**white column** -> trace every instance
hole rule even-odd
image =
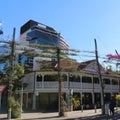
[[[43,73],[42,78],[42,88],[44,88],[44,77],[45,75]]]
[[[28,109],[28,91],[26,94],[26,109]]]
[[[36,110],[36,94],[34,92],[33,97],[33,105],[32,109],[35,110]]]
[[[81,101],[81,112],[83,112],[83,93],[82,80],[82,75],[80,75],[80,81],[81,79],[80,84],[80,88],[81,90],[80,92],[81,96],[80,94],[81,99],[80,97]]]
[[[81,112],[83,112],[83,95],[82,91],[80,92],[81,96],[80,94],[81,100]]]
[[[119,89],[120,85],[119,87],[119,79],[117,77],[118,87],[118,94],[120,92]]]
[[[112,86],[113,88],[112,83],[112,79],[110,77],[110,83],[111,95],[111,97],[113,93]]]
[[[92,76],[92,78],[93,89],[92,94],[92,100],[93,106],[95,104],[95,100],[94,91],[94,81]]]
[[[69,81],[69,72],[67,75],[67,86],[69,91],[69,86],[70,88],[69,83],[70,85]]]
[[[80,75],[80,81],[81,79],[80,83],[80,87],[81,91],[83,91],[82,84],[82,75]]]
[[[82,95],[83,97],[82,92],[80,92],[81,102],[81,106],[83,104],[82,97]]]

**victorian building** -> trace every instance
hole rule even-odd
[[[64,60],[62,61],[61,59],[61,65],[63,69],[63,72],[62,69],[60,75],[62,79],[62,89],[63,95],[68,107],[72,105],[72,103],[71,96],[75,96],[75,95],[79,98],[81,103],[78,109],[81,109],[81,105],[83,105],[83,109],[88,109],[93,108],[95,104],[98,107],[96,108],[101,107],[101,82],[99,78],[98,72],[98,68],[96,62],[96,60],[92,60],[81,63],[78,63],[74,61],[72,63],[69,61]],[[57,71],[50,71],[52,72],[46,71],[35,71],[33,72],[28,75],[23,79],[23,83],[27,83],[28,85],[27,87],[23,89],[23,106],[25,109],[42,110],[58,110],[58,101],[59,87],[59,83],[57,78],[58,74]],[[102,76],[102,80],[104,81],[104,102],[108,102],[111,96],[118,94],[120,91],[120,80],[119,76],[111,71],[107,71],[100,65],[101,72]],[[65,71],[64,67],[68,66],[68,65],[72,67],[74,66],[74,70],[73,71],[69,70]],[[22,91],[16,91],[17,94]]]

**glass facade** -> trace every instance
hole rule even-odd
[[[55,30],[51,27],[45,25],[32,20],[30,20],[22,26],[20,32],[20,37],[21,35],[20,40],[22,40],[26,41],[30,44],[38,44],[45,45],[58,46],[64,49],[69,49],[69,46],[63,37]]]
[[[59,46],[59,38],[57,36],[47,33],[45,33],[36,29],[34,30],[33,30],[26,35],[30,38],[32,39],[30,41],[29,39],[29,44],[35,44],[48,45],[55,46]]]

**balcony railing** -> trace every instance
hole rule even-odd
[[[91,83],[82,83],[82,84],[79,82],[70,82],[69,84],[66,82],[62,82],[62,87],[65,88],[78,89],[87,90],[85,89],[94,90],[92,89],[97,90],[101,89],[100,88],[100,84],[94,84],[94,85]],[[59,87],[59,83],[57,82],[36,82],[36,89],[49,89],[47,88],[52,89],[58,89]],[[118,91],[119,89],[119,85],[105,85],[105,88],[103,89],[108,90],[114,90]]]

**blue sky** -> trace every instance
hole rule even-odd
[[[18,39],[19,34],[21,26],[30,19],[34,20],[52,27],[62,34],[62,36],[66,39],[70,46],[72,48],[81,50],[94,51],[95,47],[94,42],[94,38],[96,38],[98,46],[98,51],[100,56],[102,56],[111,53],[115,54],[115,48],[120,54],[120,44],[119,46],[120,40],[120,0],[1,0],[0,3],[0,19],[3,23],[2,28],[4,32],[4,33],[0,38],[8,39],[8,36],[12,36],[13,28],[16,27],[16,39]],[[81,58],[84,59],[88,59],[86,58]]]

